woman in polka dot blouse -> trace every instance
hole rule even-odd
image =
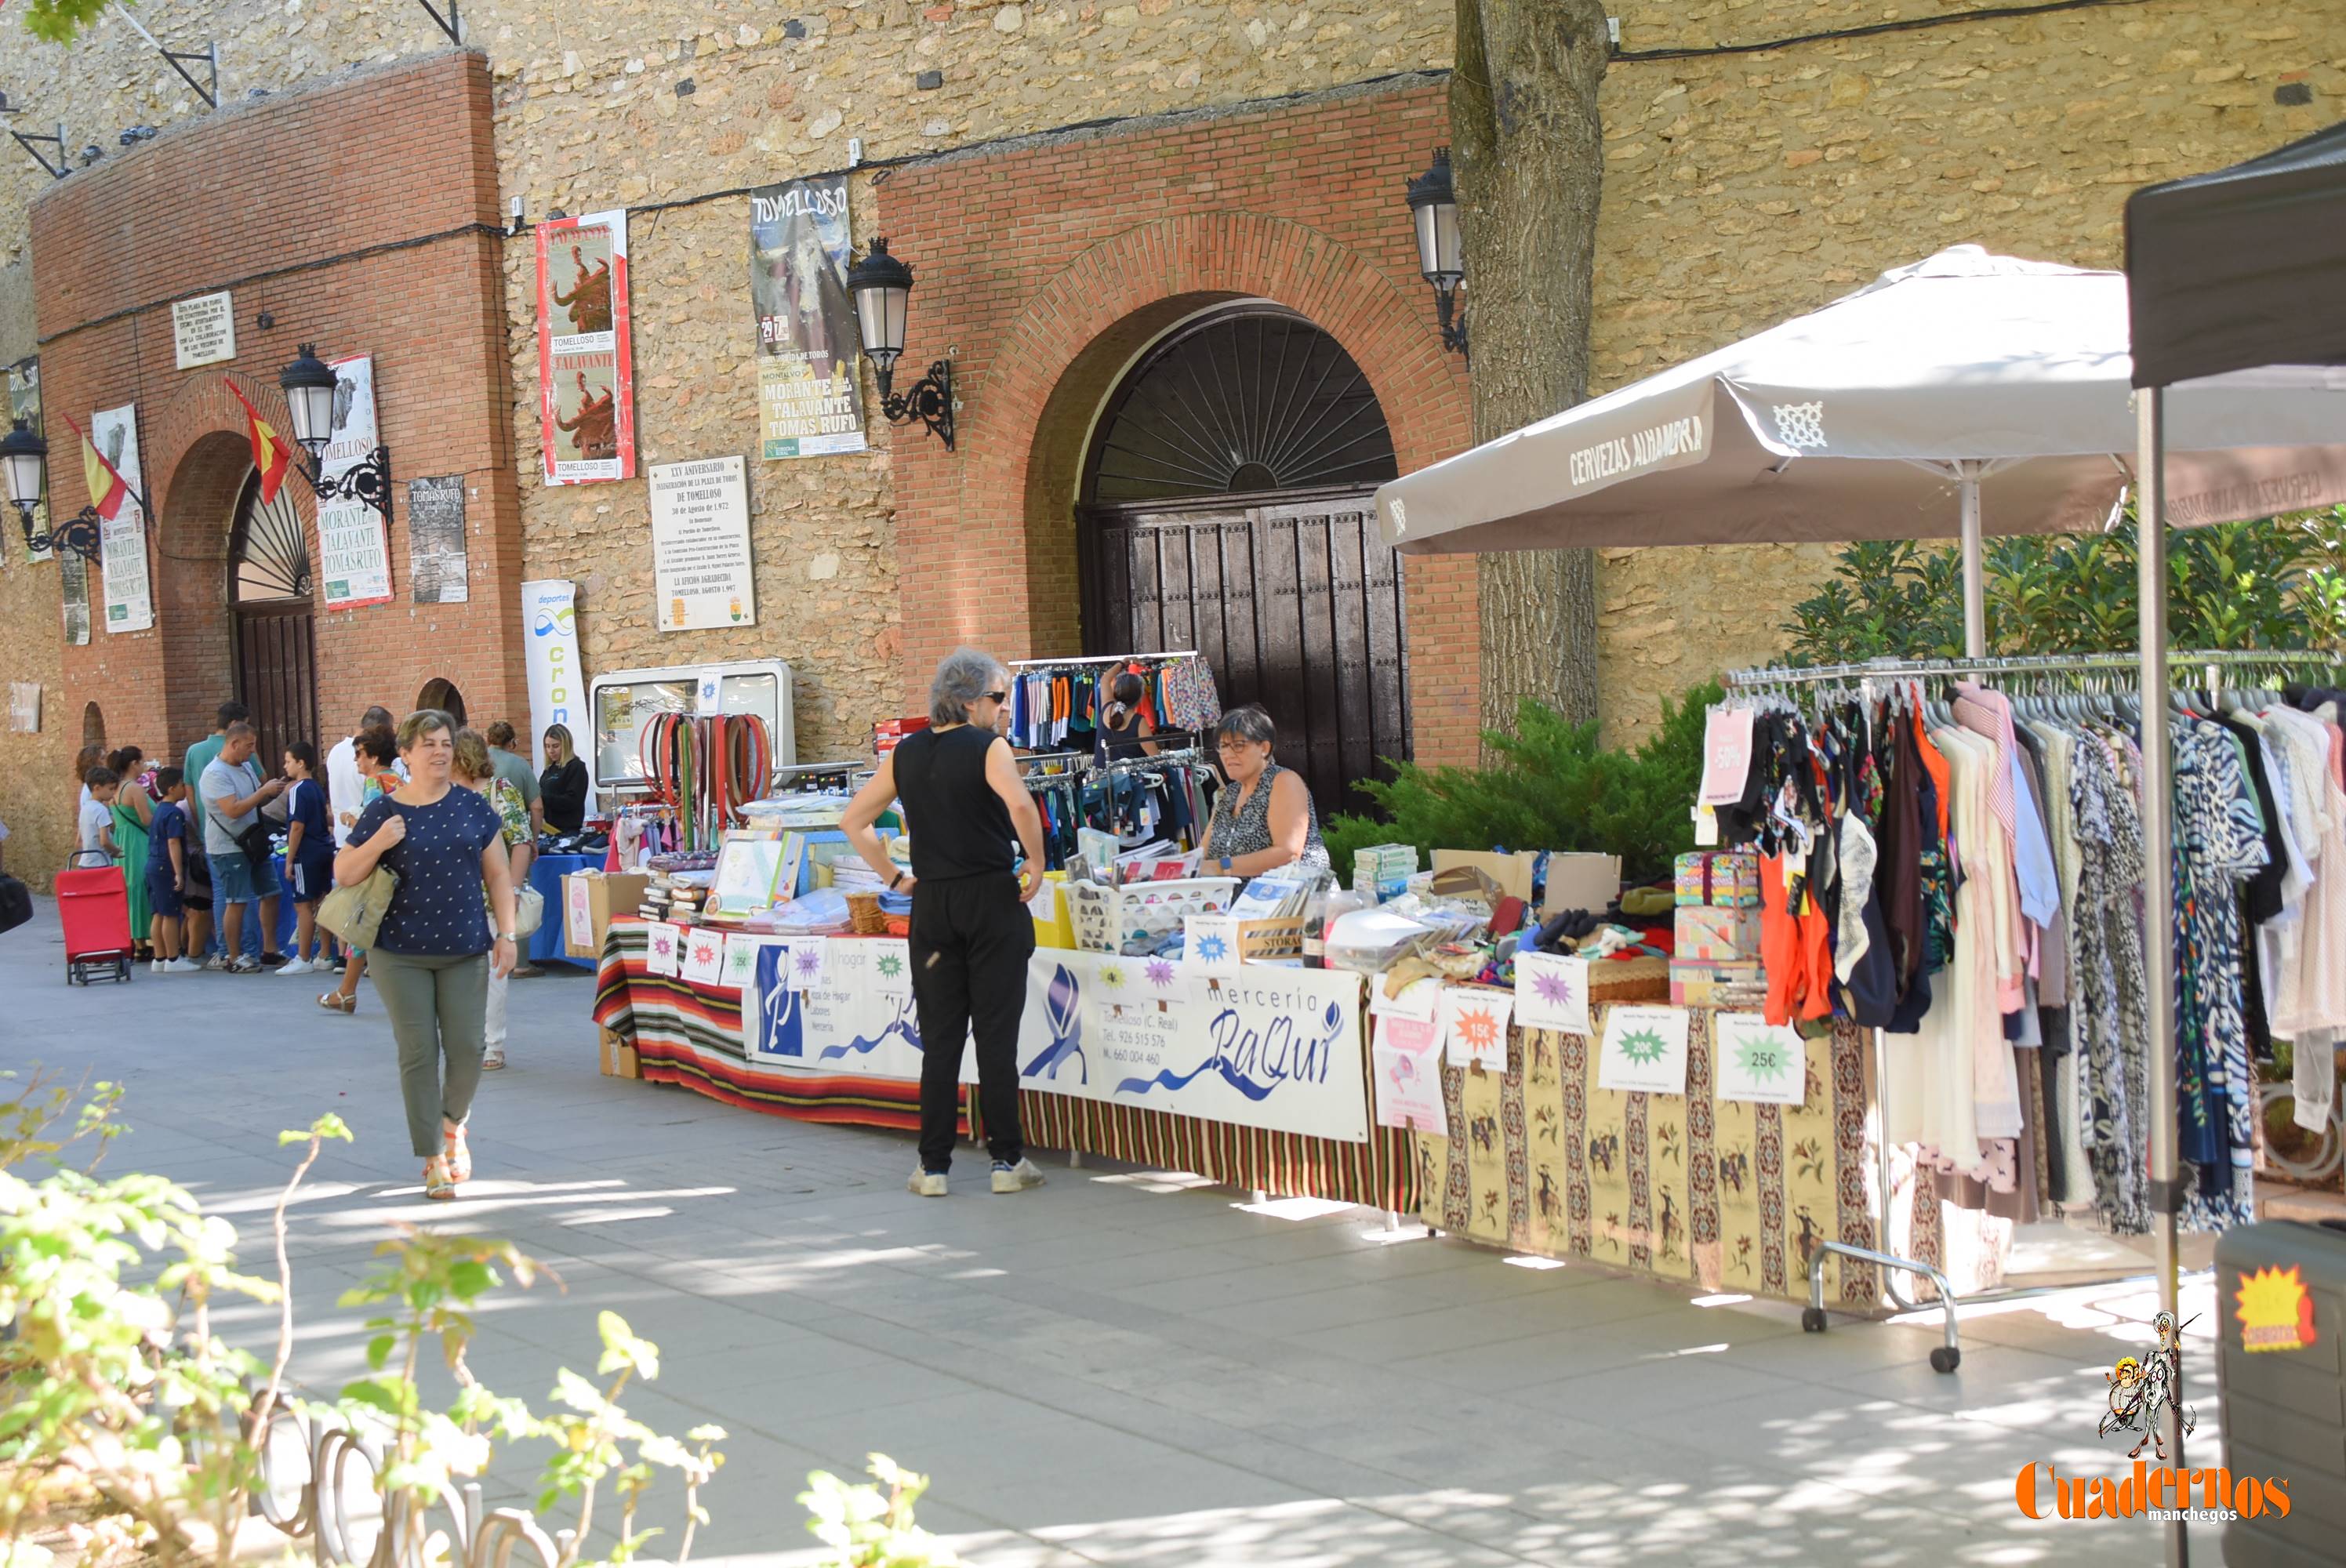
[[[370,952],[370,972],[394,1030],[407,1118],[414,1152],[424,1160],[424,1196],[447,1200],[472,1171],[464,1124],[482,1074],[489,980],[508,974],[515,962],[515,901],[498,812],[483,796],[451,781],[456,725],[444,711],[423,708],[409,715],[397,728],[398,750],[410,773],[406,784],[366,805],[335,860],[335,881],[351,885],[387,865],[400,881]]]

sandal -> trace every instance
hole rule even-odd
[[[336,991],[321,994],[318,999],[318,1003],[321,1008],[346,1015],[355,1014],[355,995],[345,995]]]
[[[505,1053],[502,1047],[491,1047],[485,1051],[482,1064],[484,1071],[495,1071],[503,1069],[507,1065]]]
[[[437,1201],[452,1200],[458,1195],[444,1157],[434,1156],[425,1161],[423,1178],[423,1195],[427,1199]]]
[[[448,1126],[444,1124],[444,1158],[449,1181],[453,1184],[464,1182],[470,1178],[474,1167],[464,1125]]]

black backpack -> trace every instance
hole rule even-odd
[[[26,884],[20,879],[0,873],[0,933],[12,930],[29,921],[34,912],[31,896]]]

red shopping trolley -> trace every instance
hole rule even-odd
[[[122,869],[98,850],[76,852],[74,868],[58,872],[56,886],[66,951],[67,983],[89,983],[93,976],[126,982],[131,978],[133,959],[127,885]],[[92,859],[104,862],[97,865],[81,864]]]

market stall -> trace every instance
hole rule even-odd
[[[1998,257],[1964,246],[1893,272],[1831,306],[1384,485],[1378,500],[1387,538],[1405,553],[1948,535],[1964,539],[1966,649],[1974,661],[1986,655],[1979,542],[1984,532],[2088,527],[2115,515],[2134,476],[2125,278]],[[2249,373],[2200,379],[2173,393],[2169,480],[2190,494],[2189,521],[2202,524],[2346,498],[2346,387],[2336,376]],[[2169,1038],[2168,679],[2161,637],[2147,628],[2140,711],[2104,721],[2137,728],[2147,769],[2138,812],[2150,872],[2141,881],[2146,980],[2124,988],[2144,1009],[2148,1027],[2120,1023],[2150,1070],[2135,1131],[2158,1163],[2174,1131],[2173,1062],[2143,1042]],[[1831,871],[1811,845],[1838,818],[1801,782],[1787,824],[1750,823],[1789,879]],[[1800,724],[1770,743],[1803,756],[1813,742],[1820,776],[1854,754],[1847,738],[1828,741],[1819,710],[1796,705]],[[2166,593],[2162,533],[2143,533],[2146,628],[2157,624]],[[2020,936],[2029,952],[2063,920],[2038,888]],[[1995,1012],[2023,1022],[2035,1011],[2000,969]],[[1859,701],[1861,749],[1885,717],[1875,692]],[[2158,518],[2157,461],[2145,459],[2145,511]],[[2157,1191],[2170,1268],[2176,1191]],[[2024,785],[1997,785],[2007,831]],[[1993,752],[1996,774],[2020,768],[2008,738]],[[2014,1140],[1999,1105],[1982,1143]],[[1905,727],[1925,728],[1919,688]],[[1948,1163],[1967,1176],[1973,1156],[1958,1148]],[[1939,672],[1951,678],[1988,673],[1976,665]],[[1983,1084],[1998,1053],[1981,1044]]]

